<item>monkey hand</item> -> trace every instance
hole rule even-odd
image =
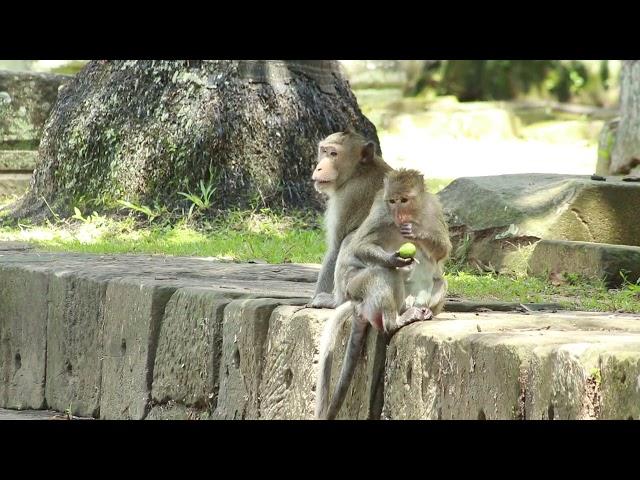
[[[389,262],[392,267],[400,268],[411,265],[415,259],[413,257],[405,258],[401,257],[399,252],[395,252],[391,254]]]
[[[413,224],[411,223],[405,223],[400,226],[400,232],[403,237],[410,239],[415,239],[416,237],[413,231]]]

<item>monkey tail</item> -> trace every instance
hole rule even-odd
[[[324,328],[320,343],[320,354],[316,384],[316,394],[315,417],[317,419],[325,418],[327,410],[329,406],[329,392],[333,359],[333,354],[338,333],[346,320],[353,309],[352,301],[348,301],[338,307],[333,315],[326,324]]]
[[[344,358],[339,380],[327,414],[327,419],[331,420],[335,419],[340,409],[345,398],[361,353],[369,323],[368,322],[354,316],[352,320],[352,327],[350,336]]]

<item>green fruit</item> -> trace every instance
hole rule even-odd
[[[415,256],[417,250],[414,244],[410,242],[406,242],[408,243],[403,244],[398,251],[400,257],[405,258],[411,258]]]

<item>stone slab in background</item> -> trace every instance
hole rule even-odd
[[[0,70],[0,150],[19,148],[27,150],[36,150],[38,146],[44,125],[57,98],[59,87],[68,82],[72,77],[65,75]]]
[[[525,270],[535,242],[541,239],[579,241],[623,245],[640,246],[640,224],[637,220],[637,207],[640,203],[640,183],[623,182],[620,178],[608,177],[605,182],[592,180],[587,176],[579,176],[548,174],[518,174],[508,175],[457,178],[438,194],[448,220],[453,239],[461,245],[468,234],[470,242],[467,246],[467,260],[498,270]]]
[[[28,188],[31,178],[31,173],[4,173],[0,172],[0,196],[22,195]]]
[[[604,279],[609,287],[615,287],[621,285],[625,278],[630,282],[635,283],[640,277],[640,247],[583,242],[575,242],[555,240],[541,240],[536,245],[529,263],[530,272],[539,275],[544,275],[550,272],[561,273],[565,272],[576,273],[591,277]],[[624,273],[624,279],[620,272]]]
[[[35,167],[37,159],[37,150],[0,150],[0,171],[24,171],[31,172]]]

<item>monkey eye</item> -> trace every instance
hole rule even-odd
[[[406,203],[408,200],[407,198],[402,198],[401,201],[402,203]]]
[[[391,199],[393,200],[389,200],[390,205],[391,204],[395,204],[395,200]]]
[[[337,152],[335,151],[331,151],[330,154],[332,157],[336,157],[337,156]]]

